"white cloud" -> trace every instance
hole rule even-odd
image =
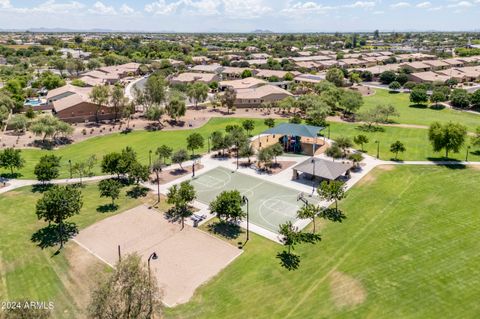
[[[376,3],[373,1],[358,1],[352,4],[344,5],[344,7],[349,8],[371,8],[376,6]]]
[[[12,6],[10,2],[10,0],[0,0],[0,8],[3,9],[11,8]]]
[[[417,8],[430,8],[432,6],[431,2],[427,1],[426,2],[422,2],[416,5]]]
[[[448,5],[449,8],[468,8],[473,6],[473,4],[471,2],[467,1],[459,1],[459,2]]]
[[[100,1],[98,1],[94,3],[93,7],[88,10],[90,13],[104,15],[113,15],[117,14],[117,13],[114,7],[106,5]]]
[[[224,4],[224,10],[226,15],[233,18],[257,18],[271,11],[273,9],[263,4],[262,1],[254,0],[223,0]]]
[[[324,6],[324,5],[309,1],[310,2],[298,2],[294,4],[293,5],[289,3],[289,5],[282,10],[282,12],[289,13],[298,13],[302,14],[315,13],[322,13],[335,9],[335,7],[331,6]]]
[[[126,4],[123,4],[120,8],[119,10],[121,13],[126,15],[135,13],[135,10]]]
[[[411,6],[411,4],[407,2],[400,2],[390,5],[391,8],[406,8]]]
[[[167,4],[165,0],[158,0],[149,4],[145,5],[145,8],[144,8],[146,12],[161,15],[166,15],[170,14],[175,13],[177,9],[183,2],[183,0],[179,0],[179,1],[168,4]]]
[[[385,13],[384,11],[378,10],[379,11],[374,11],[373,14],[376,15],[381,15]]]

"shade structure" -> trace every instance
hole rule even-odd
[[[273,134],[283,135],[296,136],[313,138],[317,137],[319,132],[320,132],[325,128],[323,127],[315,126],[299,124],[286,123],[282,123],[274,127],[263,132],[262,135],[275,135]]]
[[[318,158],[313,158],[305,161],[293,167],[295,174],[298,172],[306,173],[306,174],[320,178],[330,180],[335,180],[339,177],[343,175],[350,170],[354,165],[350,162],[334,162]]]

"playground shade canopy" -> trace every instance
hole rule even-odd
[[[313,126],[309,125],[298,124],[288,123],[282,123],[274,127],[263,132],[262,135],[272,135],[276,134],[281,135],[297,136],[314,138],[318,136],[318,133],[324,129],[324,127]]]
[[[316,158],[312,158],[314,159],[309,159],[293,167],[294,173],[299,172],[308,174],[312,176],[323,178],[323,179],[334,180],[343,175],[349,170],[353,167],[353,164],[348,162],[333,162],[322,159]],[[313,166],[313,160],[316,163]]]

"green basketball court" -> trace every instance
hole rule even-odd
[[[222,167],[218,167],[195,178],[192,183],[197,192],[197,200],[205,204],[208,204],[215,199],[218,194],[225,190],[237,190],[249,199],[250,223],[268,230],[277,233],[279,225],[288,221],[296,222],[296,211],[304,204],[302,201],[297,201],[300,191],[269,182],[265,180],[253,177],[227,169]]]

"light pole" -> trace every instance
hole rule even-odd
[[[150,301],[149,310],[149,317],[150,319],[153,310],[152,307],[153,302],[152,298],[151,285],[151,278],[150,261],[151,259],[156,260],[158,259],[156,252],[153,252],[149,257],[147,261],[148,268],[148,272],[149,288],[149,303]]]
[[[250,240],[249,239],[249,202],[248,198],[244,195],[242,198],[243,202],[246,203],[247,207],[247,237],[246,241]]]
[[[210,141],[211,137],[210,135],[207,139],[208,148],[208,152],[206,153],[210,153]]]
[[[328,124],[328,139],[330,139],[330,128],[331,124]]]
[[[192,178],[196,177],[195,176],[195,160],[193,160],[192,171]]]
[[[381,141],[377,140],[375,142],[377,145],[377,154],[376,158],[379,159],[379,148],[380,142]]]
[[[68,162],[69,162],[69,169],[70,175],[70,179],[72,179],[72,164],[70,158]]]
[[[149,166],[151,169],[152,163],[152,150],[149,150]]]
[[[464,161],[468,162],[469,151],[470,151],[471,146],[467,146],[466,160]]]

